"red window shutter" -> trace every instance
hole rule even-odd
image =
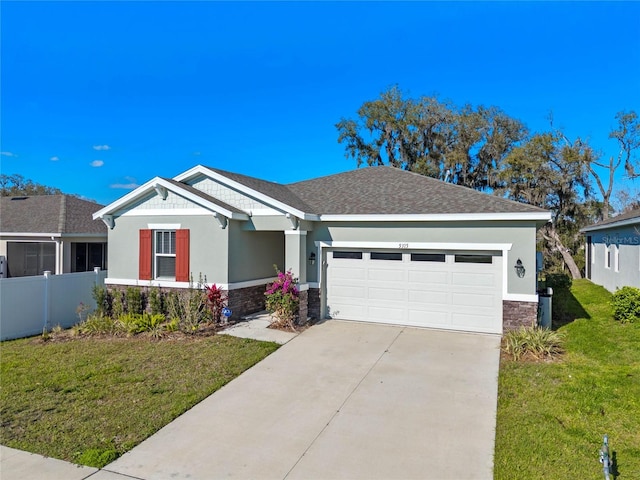
[[[139,231],[139,279],[144,280],[152,280],[152,230],[143,229]]]
[[[190,275],[189,243],[189,229],[176,230],[176,281],[183,282],[188,282]]]

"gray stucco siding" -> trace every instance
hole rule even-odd
[[[315,224],[317,228],[307,233],[307,252],[318,252],[314,242],[320,241],[343,242],[384,242],[408,244],[410,250],[412,243],[473,244],[512,244],[505,258],[507,275],[507,293],[531,295],[536,293],[535,253],[536,249],[536,226],[534,222],[466,222],[462,223],[446,222],[375,222],[354,224],[345,222]],[[521,278],[517,276],[514,266],[519,257],[526,269],[525,277]],[[307,279],[311,282],[318,282],[318,270],[317,266],[307,269]]]
[[[229,282],[233,283],[268,278],[275,276],[274,263],[282,270],[284,262],[284,232],[260,231],[247,231],[243,229],[244,222],[231,221],[228,228],[229,232]]]
[[[190,270],[196,282],[201,274],[205,277],[208,283],[228,283],[228,229],[222,229],[216,219],[212,215],[192,216],[154,215],[150,216],[123,216],[116,219],[115,229],[109,231],[108,248],[109,278],[126,279],[137,279],[139,275],[139,230],[148,229],[150,225],[164,224],[169,225],[179,224],[181,229],[190,229],[190,246],[189,250],[190,264]]]
[[[590,279],[595,283],[603,286],[612,292],[624,286],[632,286],[640,288],[640,226],[628,225],[619,228],[614,227],[586,232],[586,236],[591,238],[593,253],[588,256],[587,261],[591,263],[587,266],[591,271]],[[606,266],[606,255],[607,247],[614,247],[618,250],[617,271],[616,267],[615,250],[611,249],[611,263],[609,267]]]

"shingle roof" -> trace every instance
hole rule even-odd
[[[594,224],[584,228],[582,231],[587,231],[592,229],[596,229],[610,225],[613,226],[618,223],[634,219],[638,219],[638,223],[640,223],[640,208],[637,208],[608,219],[607,220],[603,220]]]
[[[267,181],[244,175],[209,167],[205,167],[236,182],[270,197],[283,203],[307,213],[315,213],[311,205],[297,195],[292,189],[285,185]]]
[[[100,209],[102,205],[67,195],[41,195],[37,196],[13,197],[2,197],[0,205],[0,233],[31,233],[92,234],[107,234],[107,228],[101,220],[92,220],[92,214]]]
[[[311,213],[325,214],[424,214],[521,213],[529,212],[540,213],[546,211],[537,207],[509,200],[392,167],[380,166],[362,168],[347,172],[295,183],[288,185],[289,190],[312,207]]]

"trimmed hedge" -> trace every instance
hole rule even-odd
[[[636,321],[640,321],[640,289],[635,287],[625,286],[614,293],[612,297],[611,304],[613,308],[615,319],[623,323],[632,323]]]

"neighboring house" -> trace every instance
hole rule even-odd
[[[613,292],[617,289],[626,286],[632,286],[640,288],[640,209],[635,209],[630,211],[597,223],[581,230],[586,236],[585,254],[585,274],[587,278]]]
[[[92,214],[103,206],[98,204],[67,195],[41,195],[37,196],[2,197],[0,207],[0,259],[3,263],[2,275],[6,277],[18,277],[40,275],[45,271],[50,271],[55,274],[89,271],[97,267],[107,269],[107,229],[103,223],[92,218]]]
[[[550,212],[391,167],[370,167],[286,185],[198,165],[172,179],[156,177],[93,215],[109,225],[109,285],[130,285],[184,288],[202,275],[208,284],[216,283],[229,290],[229,303],[235,317],[263,309],[265,285],[275,277],[274,264],[299,278],[301,294],[300,317],[335,318],[481,332],[501,333],[505,328],[535,322],[537,309],[536,278],[536,228],[550,220]]]

